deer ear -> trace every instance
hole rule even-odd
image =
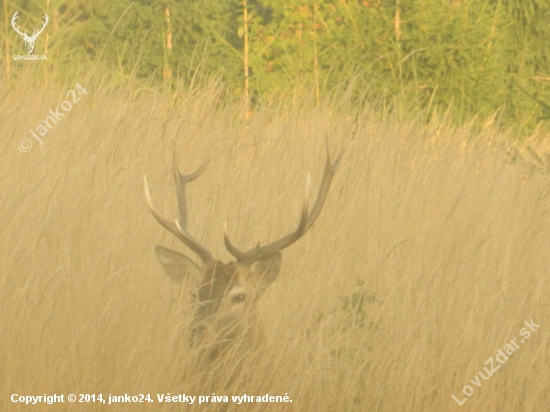
[[[158,244],[155,248],[156,255],[159,261],[162,265],[167,275],[174,281],[181,284],[184,280],[194,285],[199,284],[202,271],[191,259],[184,255],[159,245]]]
[[[264,291],[275,281],[278,276],[282,262],[282,253],[278,250],[270,255],[259,260],[252,272],[258,281],[258,288],[260,292]]]

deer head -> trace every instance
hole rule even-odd
[[[155,249],[156,255],[168,276],[177,283],[187,282],[193,289],[192,297],[196,304],[196,311],[190,327],[190,340],[192,345],[201,344],[209,345],[210,357],[214,358],[226,344],[237,339],[253,339],[257,330],[256,311],[257,301],[278,276],[282,261],[281,251],[300,239],[311,227],[320,213],[327,197],[333,176],[338,166],[341,156],[332,164],[327,146],[327,157],[322,182],[313,208],[309,212],[307,188],[301,212],[301,216],[296,230],[269,244],[242,251],[233,245],[225,228],[224,238],[226,248],[237,260],[225,264],[215,259],[207,248],[200,244],[187,230],[186,185],[200,176],[207,166],[207,161],[194,173],[184,176],[179,172],[174,156],[174,168],[179,218],[172,222],[161,216],[153,206],[146,178],[144,177],[146,199],[150,210],[157,222],[174,235],[201,259],[202,265],[197,265],[188,257],[176,251],[157,245]]]
[[[49,20],[48,16],[45,12],[44,17],[43,27],[39,30],[34,30],[32,36],[28,36],[26,32],[21,32],[17,26],[16,28],[16,21],[18,17],[18,10],[13,15],[11,23],[14,30],[21,36],[25,43],[25,47],[28,54],[32,53],[37,39],[46,26]]]

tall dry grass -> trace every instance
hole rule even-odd
[[[67,87],[34,86],[21,82],[9,89],[2,85],[0,133],[4,148],[0,171],[1,249],[0,300],[0,410],[31,410],[30,406],[11,403],[10,395],[73,394],[151,394],[156,403],[110,405],[108,410],[219,410],[220,404],[158,404],[155,394],[226,395],[289,395],[293,403],[229,405],[229,409],[284,411],[544,411],[549,407],[550,257],[550,176],[540,173],[525,173],[521,165],[509,163],[501,149],[502,136],[488,129],[482,136],[438,122],[424,125],[418,117],[380,117],[367,110],[288,108],[267,107],[246,118],[242,106],[219,106],[215,88],[205,89],[173,106],[174,96],[105,85],[92,90],[28,153],[19,152],[17,144],[65,99]],[[318,184],[323,165],[325,134],[334,152],[346,151],[324,209],[312,231],[285,252],[280,277],[260,302],[268,342],[253,358],[234,357],[214,367],[213,374],[189,375],[186,369],[193,354],[186,346],[185,329],[192,310],[186,289],[171,282],[153,255],[155,243],[185,251],[148,213],[143,194],[143,174],[147,174],[156,206],[166,215],[176,217],[171,165],[174,144],[183,170],[192,171],[207,157],[212,161],[201,179],[189,186],[190,230],[221,259],[229,259],[222,242],[223,225],[227,220],[234,242],[244,248],[279,237],[295,227],[307,172],[312,171],[313,187]],[[484,362],[514,337],[521,347],[479,388],[469,382],[484,368]],[[107,410],[102,404],[33,405],[32,410]],[[521,344],[519,330],[532,318],[541,327]],[[464,399],[463,386],[470,385],[476,391],[461,408],[450,396]],[[224,380],[236,366],[246,371],[230,386]]]

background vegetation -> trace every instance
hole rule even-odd
[[[509,138],[490,126],[479,133],[435,119],[426,124],[425,114],[409,112],[400,119],[398,107],[381,116],[377,110],[349,108],[346,100],[287,108],[275,101],[248,117],[245,103],[218,104],[221,89],[206,84],[194,95],[174,105],[174,93],[97,82],[82,99],[47,135],[26,154],[16,148],[19,136],[42,121],[54,103],[65,99],[67,87],[35,84],[26,76],[8,90],[5,80],[0,83],[0,135],[4,137],[0,170],[0,410],[26,410],[30,407],[9,402],[10,394],[90,393],[117,394],[161,393],[202,395],[289,394],[293,404],[249,405],[238,409],[280,411],[438,411],[459,409],[451,394],[462,400],[461,392],[484,366],[484,362],[517,335],[528,319],[542,326],[510,358],[460,409],[465,411],[542,411],[549,403],[549,337],[550,197],[548,175],[535,161],[527,164],[528,146],[508,146]],[[224,222],[228,220],[234,241],[244,248],[279,237],[294,228],[308,170],[317,186],[324,161],[324,135],[328,136],[333,153],[346,150],[324,209],[312,231],[285,252],[280,277],[260,302],[268,343],[245,358],[239,352],[207,373],[191,375],[187,366],[196,354],[187,347],[185,333],[192,311],[188,290],[170,281],[153,254],[157,243],[185,252],[185,248],[153,220],[144,201],[143,174],[147,175],[156,206],[168,217],[176,214],[171,165],[174,144],[183,171],[193,171],[207,156],[212,159],[203,177],[189,186],[190,230],[221,259],[229,259],[222,241]],[[121,404],[109,410],[219,410],[219,406],[154,405]],[[99,410],[102,405],[35,405],[32,410]],[[246,371],[237,381],[227,382],[237,364]]]
[[[427,108],[430,115],[443,112],[452,107],[453,119],[459,122],[468,121],[475,117],[482,122],[499,110],[500,123],[507,127],[514,125],[528,134],[535,129],[543,112],[543,108],[517,86],[542,101],[550,101],[550,0],[417,0],[413,1],[393,0],[211,0],[207,1],[185,0],[123,0],[117,1],[3,0],[2,60],[6,77],[17,76],[25,62],[14,62],[10,55],[22,52],[22,42],[9,25],[14,12],[19,9],[21,27],[38,28],[44,11],[50,15],[50,27],[39,37],[36,54],[47,50],[48,60],[40,64],[46,74],[54,72],[61,78],[100,59],[109,63],[122,79],[134,74],[140,78],[153,78],[172,89],[180,81],[191,87],[198,77],[220,76],[225,89],[224,95],[233,100],[248,95],[254,105],[282,95],[292,102],[307,89],[317,103],[338,88],[352,86],[354,100],[362,101],[367,93],[385,103],[397,96],[420,107]]]
[[[548,0],[459,1],[247,1],[2,1],[2,75],[0,79],[0,134],[4,148],[0,171],[0,371],[0,410],[29,410],[28,406],[10,403],[10,394],[36,395],[58,393],[236,395],[290,395],[293,404],[249,405],[238,409],[281,411],[544,411],[549,403],[550,337],[549,277],[550,259],[550,153],[543,117],[548,116]],[[295,225],[308,170],[316,187],[323,166],[326,136],[333,152],[346,151],[323,212],[307,237],[285,251],[280,277],[261,300],[261,309],[268,343],[247,356],[237,353],[202,374],[189,373],[194,353],[186,344],[185,330],[192,313],[188,290],[171,282],[154,256],[154,244],[186,250],[149,215],[143,195],[143,174],[147,175],[156,206],[167,216],[176,216],[170,161],[175,149],[182,171],[192,171],[208,157],[212,160],[203,176],[189,187],[190,229],[222,261],[229,258],[222,244],[224,222],[229,222],[233,240],[244,248],[279,237]],[[460,407],[453,401],[485,366],[484,362],[515,337],[521,348]],[[21,40],[9,26],[14,11],[20,10],[20,24],[33,32],[46,10],[51,21],[38,39],[35,53],[47,52],[46,62],[20,62],[11,55],[25,53]],[[38,143],[30,134],[80,83],[88,92]],[[219,406],[123,404],[111,410],[219,410]],[[99,410],[106,406],[87,404],[41,405],[32,410]],[[519,331],[530,318],[541,327],[522,343]],[[34,146],[25,154],[16,147],[23,137]],[[246,371],[233,381],[235,364]]]

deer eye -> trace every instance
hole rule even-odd
[[[233,303],[240,303],[244,302],[246,298],[246,294],[244,293],[240,293],[231,297],[232,304]]]

